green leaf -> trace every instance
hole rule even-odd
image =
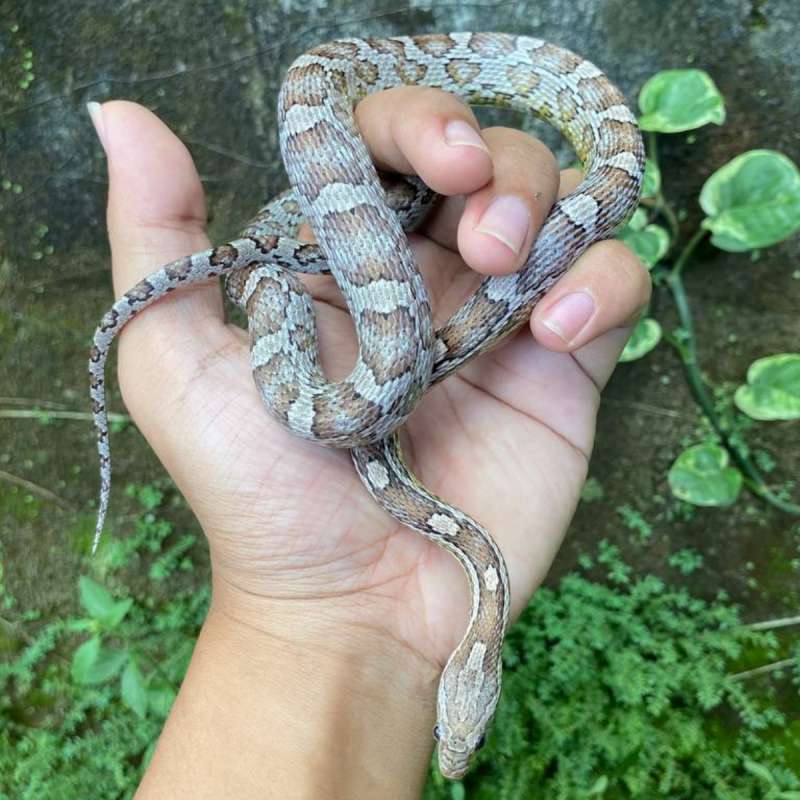
[[[89,683],[86,679],[99,654],[101,644],[99,637],[93,637],[85,642],[76,649],[73,655],[71,669],[71,674],[74,681],[78,683]]]
[[[105,618],[104,622],[108,628],[115,628],[127,614],[133,603],[133,598],[126,598],[116,602],[107,617]]]
[[[145,717],[148,705],[148,692],[141,672],[135,659],[131,656],[121,678],[121,693],[123,701],[130,708],[141,718]]]
[[[620,362],[630,362],[641,358],[657,346],[662,336],[662,330],[660,324],[653,318],[643,318],[636,325],[619,359]]]
[[[733,252],[740,252],[768,246],[787,238],[800,228],[800,172],[794,162],[781,153],[769,150],[752,150],[738,156],[712,174],[705,183],[700,193],[700,204],[707,216],[701,225],[712,233],[712,243],[721,249]]]
[[[592,797],[604,794],[608,786],[608,779],[606,775],[603,775],[599,777],[588,791],[586,795]]]
[[[735,393],[734,401],[741,411],[754,419],[763,420],[789,420],[800,419],[800,354],[788,353],[769,356],[754,361],[747,370],[747,385],[740,386]]]
[[[725,449],[713,443],[705,443],[689,448],[680,454],[669,470],[668,481],[673,494],[680,499],[695,505],[713,507],[730,505],[736,500],[742,485],[742,474],[736,469],[729,466],[729,456]]]
[[[647,213],[643,208],[637,207],[632,216],[625,227],[625,229],[629,228],[635,231],[641,230],[647,225]]]
[[[650,224],[639,230],[634,229],[629,225],[623,229],[618,238],[634,251],[643,263],[650,269],[667,253],[670,243],[669,233],[663,228],[654,224]]]
[[[745,770],[766,783],[771,786],[775,786],[775,780],[768,768],[761,764],[750,759],[745,759],[743,763]]]
[[[122,667],[127,657],[126,652],[103,647],[100,638],[96,636],[88,640],[78,647],[73,655],[71,670],[72,677],[75,682],[82,684],[92,684],[103,683],[116,675]]]
[[[660,170],[656,162],[648,158],[645,163],[645,167],[642,188],[642,198],[650,198],[656,196],[660,190],[661,186],[661,175]]]
[[[91,617],[99,621],[107,628],[115,628],[126,615],[133,602],[130,598],[116,602],[106,588],[86,576],[81,576],[79,580],[79,587],[80,601]]]
[[[150,687],[148,691],[148,703],[149,707],[156,716],[161,719],[165,719],[170,711],[176,695],[175,691],[172,687],[165,683],[159,683]]]
[[[113,598],[107,589],[86,576],[80,576],[79,581],[79,591],[81,603],[90,615],[96,619],[101,619],[110,611],[114,604]]]
[[[705,71],[694,69],[679,69],[658,72],[645,83],[640,92],[638,100],[642,115],[639,120],[640,127],[646,131],[673,133],[695,129],[709,123],[722,124],[725,119],[724,99],[711,78]]]
[[[450,790],[451,800],[465,800],[466,796],[464,787],[461,782],[451,784]]]

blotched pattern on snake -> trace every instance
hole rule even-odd
[[[437,704],[438,759],[443,775],[460,778],[480,744],[499,698],[501,670],[500,651],[508,618],[509,584],[504,560],[489,534],[473,520],[426,490],[410,473],[400,452],[397,431],[426,390],[460,365],[497,344],[527,321],[536,302],[589,245],[610,235],[632,212],[638,199],[643,169],[643,148],[636,122],[620,93],[595,66],[571,52],[533,38],[496,33],[455,33],[380,39],[345,39],[324,44],[299,57],[290,67],[278,100],[280,145],[292,188],[267,205],[236,241],[173,262],[144,279],[113,305],[96,331],[90,360],[91,390],[101,464],[101,493],[95,544],[101,532],[109,499],[110,464],[103,370],[113,339],[130,319],[165,294],[184,285],[225,274],[227,295],[247,313],[251,340],[251,363],[258,390],[270,411],[295,434],[328,445],[350,448],[355,466],[369,492],[392,516],[450,551],[464,567],[472,591],[469,628],[443,669]],[[416,225],[436,198],[417,179],[377,175],[354,121],[353,106],[367,94],[406,83],[440,87],[473,104],[487,104],[534,112],[557,127],[572,145],[586,172],[580,187],[553,206],[523,268],[512,276],[485,278],[471,298],[438,331],[433,328],[429,299],[404,233]],[[311,296],[295,273],[332,272],[345,298],[361,344],[355,368],[345,380],[328,383],[320,366]],[[319,244],[303,244],[294,238],[301,219],[309,220]]]

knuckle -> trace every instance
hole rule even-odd
[[[427,115],[432,113],[445,114],[459,113],[474,122],[474,116],[468,104],[461,98],[439,88],[430,86],[411,86],[405,87],[409,92],[408,96],[414,105],[414,112]]]
[[[591,254],[592,270],[599,275],[606,275],[618,288],[623,290],[626,297],[632,297],[639,306],[645,305],[649,299],[652,288],[651,275],[640,259],[629,247],[619,240],[610,239],[599,242],[590,249]]]
[[[556,174],[558,170],[555,154],[539,139],[525,132],[515,129],[497,126],[484,129],[483,133],[495,158],[501,162],[513,163],[517,168],[520,163],[536,165],[537,170],[547,169]]]

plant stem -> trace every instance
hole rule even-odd
[[[74,509],[73,505],[53,492],[46,488],[37,484],[0,469],[0,479],[24,489],[64,508],[70,509]]]
[[[670,277],[675,276],[680,276],[686,264],[689,260],[695,249],[708,232],[702,228],[698,228],[693,235],[681,253],[670,271]]]
[[[88,421],[92,421],[94,417],[91,413],[86,412],[64,411],[55,411],[27,409],[15,410],[4,410],[0,409],[0,418],[15,419],[36,419],[41,420],[62,419]],[[127,422],[131,419],[127,414],[112,413],[108,413],[107,417],[110,422]]]
[[[714,430],[747,480],[748,487],[757,495],[770,504],[789,514],[800,516],[800,506],[781,499],[771,491],[755,465],[731,438],[718,416],[713,401],[700,370],[697,355],[696,340],[692,316],[682,279],[682,272],[694,251],[707,232],[700,227],[689,241],[666,277],[666,283],[674,300],[682,331],[680,336],[669,338],[681,358],[689,386],[695,399]]]
[[[734,674],[730,677],[734,680],[742,680],[746,678],[768,673],[788,668],[797,663],[797,658],[790,658],[738,673]]]
[[[676,215],[671,206],[660,190],[656,196],[656,203],[655,210],[665,218],[669,226],[670,230],[671,239],[673,246],[679,235],[680,224]]]
[[[800,625],[800,616],[796,616],[777,619],[767,620],[759,622],[747,624],[746,627],[752,630],[767,630],[796,625]]]
[[[646,150],[647,157],[658,166],[658,158],[657,135],[655,131],[649,131],[647,135]]]
[[[669,225],[671,240],[670,247],[674,246],[679,234],[679,222],[676,215],[671,206],[667,201],[660,187],[655,196],[642,201],[642,204],[652,208],[655,213],[663,216]],[[658,155],[657,136],[655,132],[649,132],[647,136],[646,147],[647,158],[655,164],[656,168],[660,170],[658,159]]]

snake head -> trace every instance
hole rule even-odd
[[[437,757],[440,770],[444,777],[455,780],[462,778],[467,772],[472,755],[484,745],[485,739],[485,733],[480,733],[476,739],[476,731],[469,731],[467,735],[457,736],[451,732],[443,734],[438,723],[434,728],[434,736],[438,741]]]
[[[445,777],[451,779],[461,778],[466,773],[472,755],[483,746],[486,729],[494,713],[499,696],[500,685],[499,678],[500,665],[496,653],[488,652],[486,644],[478,640],[456,650],[451,657],[443,673],[438,696],[438,721],[433,733],[438,742],[437,756],[440,770]],[[492,652],[498,648],[489,648]]]

